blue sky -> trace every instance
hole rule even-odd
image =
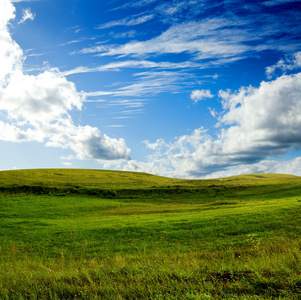
[[[210,178],[249,173],[272,172],[301,175],[301,1],[277,0],[256,1],[238,0],[213,1],[183,0],[162,1],[154,0],[110,1],[0,0],[0,169],[43,168],[87,168],[138,171],[179,178]]]

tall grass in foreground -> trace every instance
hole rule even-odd
[[[30,256],[23,260],[14,259],[14,254],[12,249],[12,259],[1,262],[1,270],[0,299],[7,299],[170,299],[301,299],[301,255],[300,250],[301,240],[292,241],[284,239],[276,239],[273,244],[258,245],[254,243],[253,247],[246,249],[227,248],[216,251],[204,250],[181,253],[175,251],[167,253],[155,249],[149,254],[144,254],[142,249],[138,249],[137,254],[116,254],[111,258],[104,258],[96,257],[91,260],[81,256],[71,260],[63,256],[58,259],[31,259]]]

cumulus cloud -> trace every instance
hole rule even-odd
[[[59,147],[65,149],[70,149],[77,155],[69,157],[73,159],[93,159],[98,161],[107,160],[129,159],[130,150],[126,146],[124,139],[117,139],[111,138],[106,135],[101,136],[100,132],[97,128],[88,126],[76,126],[67,121],[63,125],[57,124],[52,125],[47,129],[51,134],[45,146],[54,147]]]
[[[77,92],[75,85],[71,82],[67,81],[65,77],[61,76],[57,70],[49,70],[36,76],[24,75],[20,70],[16,70],[11,76],[9,83],[3,92],[0,104],[0,109],[9,112],[9,117],[17,120],[20,119],[29,120],[33,125],[44,122],[49,122],[68,114],[68,112],[74,108],[81,109],[83,100],[81,94]]]
[[[13,6],[9,1],[0,1],[0,38],[0,66],[1,64],[0,73],[0,86],[5,86],[8,82],[11,75],[14,71],[22,67],[22,57],[23,53],[19,46],[12,40],[7,28],[7,25],[10,19],[13,19],[15,16],[15,10]],[[0,94],[1,96],[1,89]]]
[[[193,90],[190,96],[190,99],[193,100],[194,103],[197,103],[198,101],[205,100],[209,98],[213,98],[214,96],[209,89],[205,90],[204,89],[202,90]]]
[[[35,17],[35,14],[32,13],[30,9],[31,8],[26,8],[28,9],[23,10],[23,14],[22,18],[19,22],[18,24],[24,23],[25,21],[29,20],[33,21]]]
[[[227,135],[238,134],[243,133],[247,148],[257,148],[261,145],[268,146],[272,150],[277,148],[284,149],[295,144],[300,144],[301,140],[301,135],[298,128],[301,124],[301,73],[290,75],[284,75],[271,82],[262,82],[259,88],[247,87],[249,88],[242,88],[237,92],[219,92],[223,102],[223,106],[226,112],[219,121],[231,126],[232,129],[227,131]]]
[[[285,163],[270,163],[269,159],[285,153],[291,149],[301,148],[301,73],[289,75],[284,75],[270,82],[263,81],[258,88],[252,87],[243,87],[237,91],[223,90],[219,92],[223,107],[223,111],[218,119],[221,128],[216,139],[210,136],[204,128],[195,129],[192,134],[179,137],[170,143],[160,140],[153,143],[146,141],[145,145],[153,152],[147,163],[132,162],[124,167],[128,170],[139,168],[158,174],[163,174],[167,176],[186,177],[205,177],[209,175],[214,176],[223,176],[235,174],[242,172],[293,172],[285,168]],[[300,163],[300,158],[295,161]]]
[[[7,0],[2,0],[0,4],[0,108],[2,119],[0,123],[0,139],[6,141],[17,142],[34,141],[43,142],[48,146],[72,150],[75,154],[73,158],[82,159],[111,160],[129,159],[130,150],[127,148],[124,140],[111,138],[106,135],[101,135],[100,131],[95,127],[75,125],[69,111],[82,109],[84,98],[84,94],[77,91],[76,86],[65,78],[57,69],[49,69],[35,76],[23,74],[22,65],[24,58],[22,50],[16,42],[12,40],[7,27],[9,20],[14,18],[15,7]]]

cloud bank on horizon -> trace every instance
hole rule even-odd
[[[301,41],[301,1],[277,0],[263,1],[213,0],[209,1],[189,0],[171,0],[162,2],[155,0],[114,1],[96,4],[91,1],[81,1],[73,5],[63,4],[55,0],[51,3],[40,1],[17,1],[3,0],[0,4],[0,137],[3,154],[13,143],[21,152],[26,143],[37,143],[46,148],[61,149],[61,156],[52,162],[54,166],[106,168],[146,172],[166,176],[189,178],[207,178],[259,172],[274,172],[301,175]],[[36,163],[30,152],[25,154],[32,163],[27,165],[17,161],[0,162],[0,169],[19,167],[44,167],[43,162]],[[64,15],[55,16],[54,11],[66,11]]]

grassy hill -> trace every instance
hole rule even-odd
[[[161,177],[142,173],[92,170],[46,169],[38,170],[0,171],[0,299],[245,299],[301,299],[301,217],[301,177],[277,174],[254,174],[210,180],[184,180]]]
[[[202,180],[190,180],[176,179],[158,176],[145,173],[120,171],[73,169],[34,169],[30,170],[0,171],[0,187],[19,186],[25,185],[55,187],[93,187],[109,189],[124,188],[143,188],[184,186],[187,187],[206,186],[214,184],[224,185],[251,184],[267,183],[276,184],[281,182],[286,183],[292,181],[301,181],[301,178],[297,176],[281,174],[254,174],[235,176],[220,179]]]
[[[5,171],[0,172],[0,194],[18,194],[22,193],[31,194],[67,194],[100,195],[115,197],[139,196],[171,194],[177,195],[198,193],[200,197],[216,196],[217,193],[224,197],[238,194],[245,196],[251,193],[262,194],[287,190],[292,190],[300,187],[301,178],[297,176],[278,174],[255,174],[236,176],[226,178],[206,180],[188,180],[176,179],[152,175],[145,173],[134,172],[116,171],[72,169],[37,169],[33,170],[27,170]]]

